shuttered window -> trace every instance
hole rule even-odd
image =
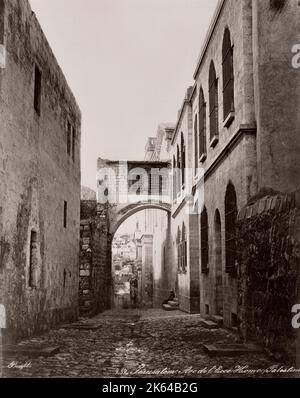
[[[206,208],[205,207],[201,214],[201,221],[200,219],[201,227],[201,267],[202,273],[207,273],[209,270],[209,245],[208,241],[209,237],[208,232],[208,217]]]
[[[199,95],[199,155],[200,157],[205,154],[206,154],[207,150],[206,145],[206,105],[204,99],[203,89],[201,87]]]
[[[209,77],[209,95],[210,117],[210,139],[213,140],[213,138],[218,137],[219,133],[218,118],[218,82],[214,65],[213,61],[210,66]]]
[[[198,121],[197,114],[194,119],[194,161],[195,175],[197,175],[198,167],[198,131]]]
[[[233,58],[233,48],[231,42],[231,37],[230,32],[227,27],[224,34],[222,51],[223,65],[223,101],[224,121],[232,111],[234,113],[234,81]]]
[[[186,159],[186,151],[184,138],[182,132],[181,137],[181,180],[182,188],[184,188],[185,184],[185,177]]]

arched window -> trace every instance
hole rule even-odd
[[[177,168],[176,172],[177,176],[177,191],[176,189],[177,196],[180,191],[181,183],[181,152],[178,144],[177,146]]]
[[[179,227],[178,227],[176,239],[177,251],[177,264],[178,272],[181,272],[181,232]]]
[[[201,214],[200,224],[201,230],[201,267],[202,273],[207,273],[209,270],[208,266],[209,264],[209,254],[208,233],[208,217],[206,208],[204,206],[204,208]]]
[[[222,51],[223,67],[223,101],[224,121],[234,110],[234,80],[233,59],[233,48],[231,42],[231,37],[230,32],[228,28],[226,28],[224,34]]]
[[[225,198],[225,239],[226,261],[226,272],[231,273],[235,271],[236,251],[236,229],[237,207],[236,192],[234,186],[230,182],[227,187]]]
[[[216,314],[223,316],[223,277],[222,254],[222,238],[221,217],[218,208],[215,212],[214,225],[214,261],[215,267],[216,299]]]
[[[176,241],[177,245],[177,258],[178,262],[177,264],[178,268],[178,272],[183,273],[187,272],[186,271],[187,265],[187,244],[186,231],[185,224],[183,223],[181,232],[179,226],[178,228]]]
[[[181,266],[183,272],[186,272],[187,264],[187,240],[185,224],[183,223],[182,227],[182,231],[181,248],[182,246],[181,251],[182,255]]]
[[[210,66],[209,77],[209,95],[210,117],[210,134],[211,146],[215,146],[217,144],[218,140],[219,131],[218,120],[218,80],[216,76],[215,66],[214,65],[213,61],[212,61]]]
[[[206,151],[207,153],[206,144],[206,104],[204,100],[204,96],[202,87],[200,88],[199,99],[199,151],[200,161],[204,161],[206,157]]]
[[[184,188],[185,182],[185,177],[186,159],[186,151],[184,137],[182,132],[181,137],[181,178],[182,188]]]
[[[195,175],[197,175],[198,167],[198,131],[198,120],[197,115],[195,115],[194,122],[194,159]]]
[[[177,195],[176,188],[176,160],[174,155],[173,157],[173,199],[174,201]]]

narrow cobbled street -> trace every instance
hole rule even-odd
[[[204,349],[205,344],[225,343],[230,345],[238,341],[236,335],[222,328],[214,329],[208,329],[202,326],[198,315],[189,315],[176,311],[170,314],[159,309],[142,311],[136,310],[108,311],[88,320],[81,320],[82,329],[75,329],[69,325],[50,332],[40,337],[21,343],[23,347],[31,345],[51,347],[59,346],[59,352],[49,357],[38,356],[32,359],[29,355],[8,354],[4,359],[4,377],[79,377],[83,378],[124,377],[221,377],[241,377],[243,373],[236,370],[238,365],[241,369],[247,365],[250,369],[265,369],[275,364],[263,354],[239,354],[234,356],[212,357],[207,354]],[[231,369],[230,373],[225,373],[227,369]],[[260,377],[259,373],[254,377]]]

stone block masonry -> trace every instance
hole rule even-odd
[[[80,166],[81,112],[37,20],[27,0],[0,0],[0,45],[4,47],[6,55],[5,65],[0,70],[0,214],[0,304],[4,304],[7,312],[7,328],[4,336],[6,340],[16,340],[40,333],[62,322],[75,320],[78,315],[78,289],[80,206]]]
[[[258,341],[268,350],[296,363],[297,343],[299,346],[299,332],[292,327],[292,307],[296,304],[300,304],[299,275],[300,215],[300,205],[296,202],[300,192],[288,195],[272,194],[261,197],[242,209],[239,214],[238,237],[238,275],[239,327],[245,340],[254,339]]]
[[[111,287],[112,281],[111,270],[109,258],[111,257],[111,242],[108,230],[108,222],[105,210],[100,208],[94,200],[83,200],[81,204],[80,243],[79,291],[79,307],[80,315],[85,316],[91,316],[109,308],[111,304]]]

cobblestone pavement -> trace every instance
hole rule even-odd
[[[242,373],[222,373],[226,369],[233,369],[237,366],[248,366],[252,369],[265,369],[273,365],[272,361],[262,354],[247,354],[231,357],[211,358],[203,351],[203,344],[212,343],[235,343],[236,339],[235,335],[223,329],[209,330],[199,326],[199,316],[188,315],[178,312],[167,313],[161,310],[150,310],[142,312],[135,310],[123,310],[121,311],[108,311],[90,320],[82,320],[82,322],[91,322],[100,328],[96,330],[73,330],[61,329],[53,330],[42,336],[23,343],[24,345],[33,343],[37,344],[58,345],[61,349],[56,355],[47,358],[41,357],[36,358],[12,356],[4,358],[4,377],[80,377],[84,378],[107,377],[224,377],[250,376]],[[259,374],[254,377],[267,377]]]

